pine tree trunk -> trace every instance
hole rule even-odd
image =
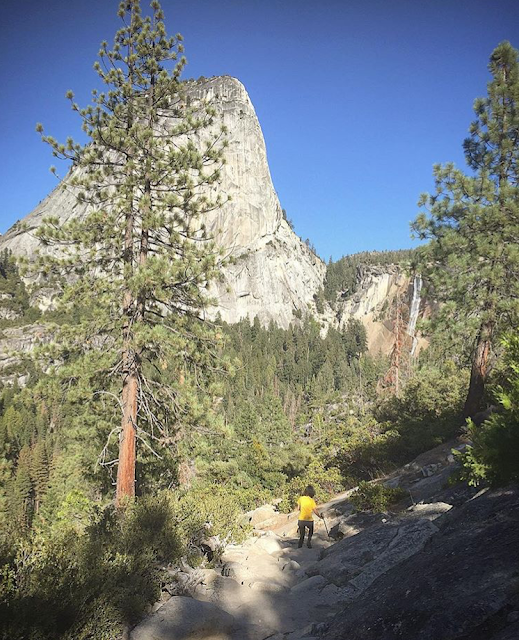
[[[117,479],[116,502],[119,506],[123,497],[133,497],[135,493],[136,437],[140,364],[140,355],[129,347],[131,336],[130,321],[124,329],[126,346],[123,356],[123,370],[126,374],[123,380],[123,390],[122,395],[123,411],[122,428],[119,451],[119,462]],[[147,203],[138,214],[141,224],[140,244],[138,256],[138,261],[141,268],[146,264],[149,246],[149,241],[147,225],[149,216],[151,212],[151,181],[148,173],[145,177],[144,192],[149,199]],[[130,214],[127,219],[125,247],[128,251],[127,262],[132,263],[134,255],[133,236],[135,220],[134,214]],[[145,317],[146,305],[145,292],[141,291],[136,298],[136,306],[132,321],[137,322]],[[149,126],[153,127],[153,106],[155,81],[152,76],[150,91],[148,97],[148,104],[150,115]],[[131,308],[134,301],[131,295],[128,291],[124,301],[124,311],[127,318],[131,316]]]
[[[123,314],[125,322],[123,333],[122,370],[123,375],[122,384],[122,407],[123,413],[119,446],[119,458],[116,488],[116,505],[120,506],[123,498],[135,496],[135,465],[138,381],[137,356],[132,347],[132,319],[136,312],[132,308],[135,302],[131,292],[126,289],[123,300]],[[124,259],[127,265],[133,265],[133,244],[134,216],[132,206],[129,211],[126,217],[125,246],[125,254]]]
[[[117,477],[116,498],[116,503],[119,507],[123,499],[127,497],[134,497],[135,491],[136,436],[137,414],[138,379],[136,373],[133,369],[124,379],[122,396],[123,410],[122,428],[119,445],[119,460]],[[130,354],[126,354],[126,359]]]
[[[463,418],[473,417],[480,409],[484,393],[485,385],[489,369],[489,363],[494,325],[491,321],[482,325],[479,333],[477,347],[473,358],[469,388],[463,411]]]
[[[122,370],[122,392],[121,397],[123,414],[119,444],[119,456],[116,487],[116,504],[119,508],[124,498],[135,496],[135,469],[136,447],[138,376],[136,368],[136,355],[132,348],[132,327],[134,299],[131,291],[127,289],[123,294],[122,309],[125,324],[123,330]],[[134,261],[134,235],[135,218],[133,197],[129,199],[126,215],[123,261],[132,272]],[[133,101],[131,97],[128,102],[128,110],[127,133],[131,130],[133,123]],[[129,67],[129,79],[132,87],[134,82],[134,71],[133,64],[130,60]],[[134,52],[133,43],[130,39],[129,46],[129,59]],[[131,22],[133,27],[136,15],[132,9]],[[130,169],[127,177],[131,177]]]

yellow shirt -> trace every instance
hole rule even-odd
[[[313,510],[317,506],[313,498],[306,496],[301,496],[298,500],[298,506],[300,507],[299,520],[309,521],[313,521]]]

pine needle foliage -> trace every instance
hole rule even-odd
[[[463,336],[471,345],[471,377],[464,412],[465,417],[474,415],[479,409],[492,363],[496,344],[505,331],[516,325],[519,314],[519,159],[519,73],[518,52],[507,42],[503,42],[492,53],[489,65],[492,78],[488,85],[488,96],[476,100],[474,106],[476,118],[470,127],[470,136],[463,142],[466,160],[471,171],[467,175],[452,164],[434,166],[435,194],[423,194],[418,204],[423,210],[411,226],[418,238],[431,241],[421,250],[419,262],[421,271],[428,281],[432,295],[442,304],[436,323],[441,330]]]
[[[117,499],[135,494],[135,439],[160,458],[160,447],[170,448],[178,430],[190,422],[190,398],[201,384],[200,372],[218,369],[218,333],[203,320],[209,283],[217,276],[224,258],[209,236],[203,220],[205,213],[220,207],[225,198],[215,192],[224,160],[226,129],[218,123],[215,107],[199,96],[192,84],[179,79],[186,63],[181,36],[167,37],[162,9],[156,0],[151,3],[151,15],[143,17],[139,0],[126,0],[118,6],[123,25],[116,33],[112,49],[103,41],[94,67],[107,90],[92,92],[92,104],[80,109],[71,91],[66,94],[90,141],[85,147],[69,139],[63,144],[44,134],[42,125],[36,127],[56,157],[71,160],[74,166],[60,187],[72,191],[77,201],[76,214],[65,221],[48,217],[37,233],[44,246],[34,267],[45,277],[58,278],[63,284],[62,309],[77,321],[63,324],[58,334],[60,350],[53,355],[75,365],[62,373],[83,393],[83,403],[109,394],[122,411],[122,423],[111,430],[112,443],[119,436]]]

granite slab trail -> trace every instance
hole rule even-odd
[[[353,513],[346,493],[321,506],[335,539],[331,540],[321,520],[316,520],[312,548],[298,548],[297,513],[272,515],[271,510],[264,510],[268,520],[258,524],[253,536],[241,544],[228,546],[217,568],[200,570],[189,597],[173,596],[132,631],[131,640],[315,640],[319,638],[361,640],[455,640],[513,640],[519,618],[519,600],[516,569],[519,564],[518,487],[503,491],[480,491],[461,485],[445,488],[423,503],[402,505],[398,513],[371,514]],[[404,487],[419,483],[424,476],[422,459],[415,464],[406,466],[400,474],[389,479]],[[427,455],[427,463],[434,462],[433,475],[446,475],[448,450],[444,446]]]
[[[277,522],[270,522],[268,531],[255,531],[256,535],[240,545],[229,546],[223,555],[221,569],[204,572],[204,578],[192,595],[195,599],[216,605],[235,619],[236,628],[229,636],[229,640],[266,640],[270,638],[292,640],[313,637],[314,632],[325,629],[336,614],[353,601],[380,576],[396,565],[420,550],[431,536],[438,531],[438,527],[418,511],[391,522],[381,515],[369,518],[352,514],[339,517],[352,522],[351,536],[336,543],[329,536],[323,522],[316,519],[312,547],[298,547],[296,512],[288,515],[279,514]],[[320,507],[331,519],[337,513],[350,513],[344,505],[337,510],[338,499]],[[363,530],[361,522],[368,522]]]
[[[247,541],[244,547],[230,547],[223,556],[223,573],[229,567],[231,572],[240,566],[233,579],[238,586],[234,591],[229,590],[216,599],[209,586],[205,595],[203,584],[194,597],[207,599],[218,604],[224,610],[234,616],[239,627],[232,636],[232,640],[264,640],[271,637],[287,637],[320,622],[328,621],[338,610],[337,588],[321,576],[309,577],[305,570],[317,563],[322,553],[331,544],[322,522],[316,522],[311,550],[306,545],[299,549],[297,543],[296,516],[280,516],[283,524],[275,530],[262,533],[259,537]]]

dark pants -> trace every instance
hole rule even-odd
[[[299,548],[303,545],[305,534],[306,527],[308,530],[308,537],[307,542],[310,546],[314,528],[314,521],[308,521],[298,520],[299,540]]]

